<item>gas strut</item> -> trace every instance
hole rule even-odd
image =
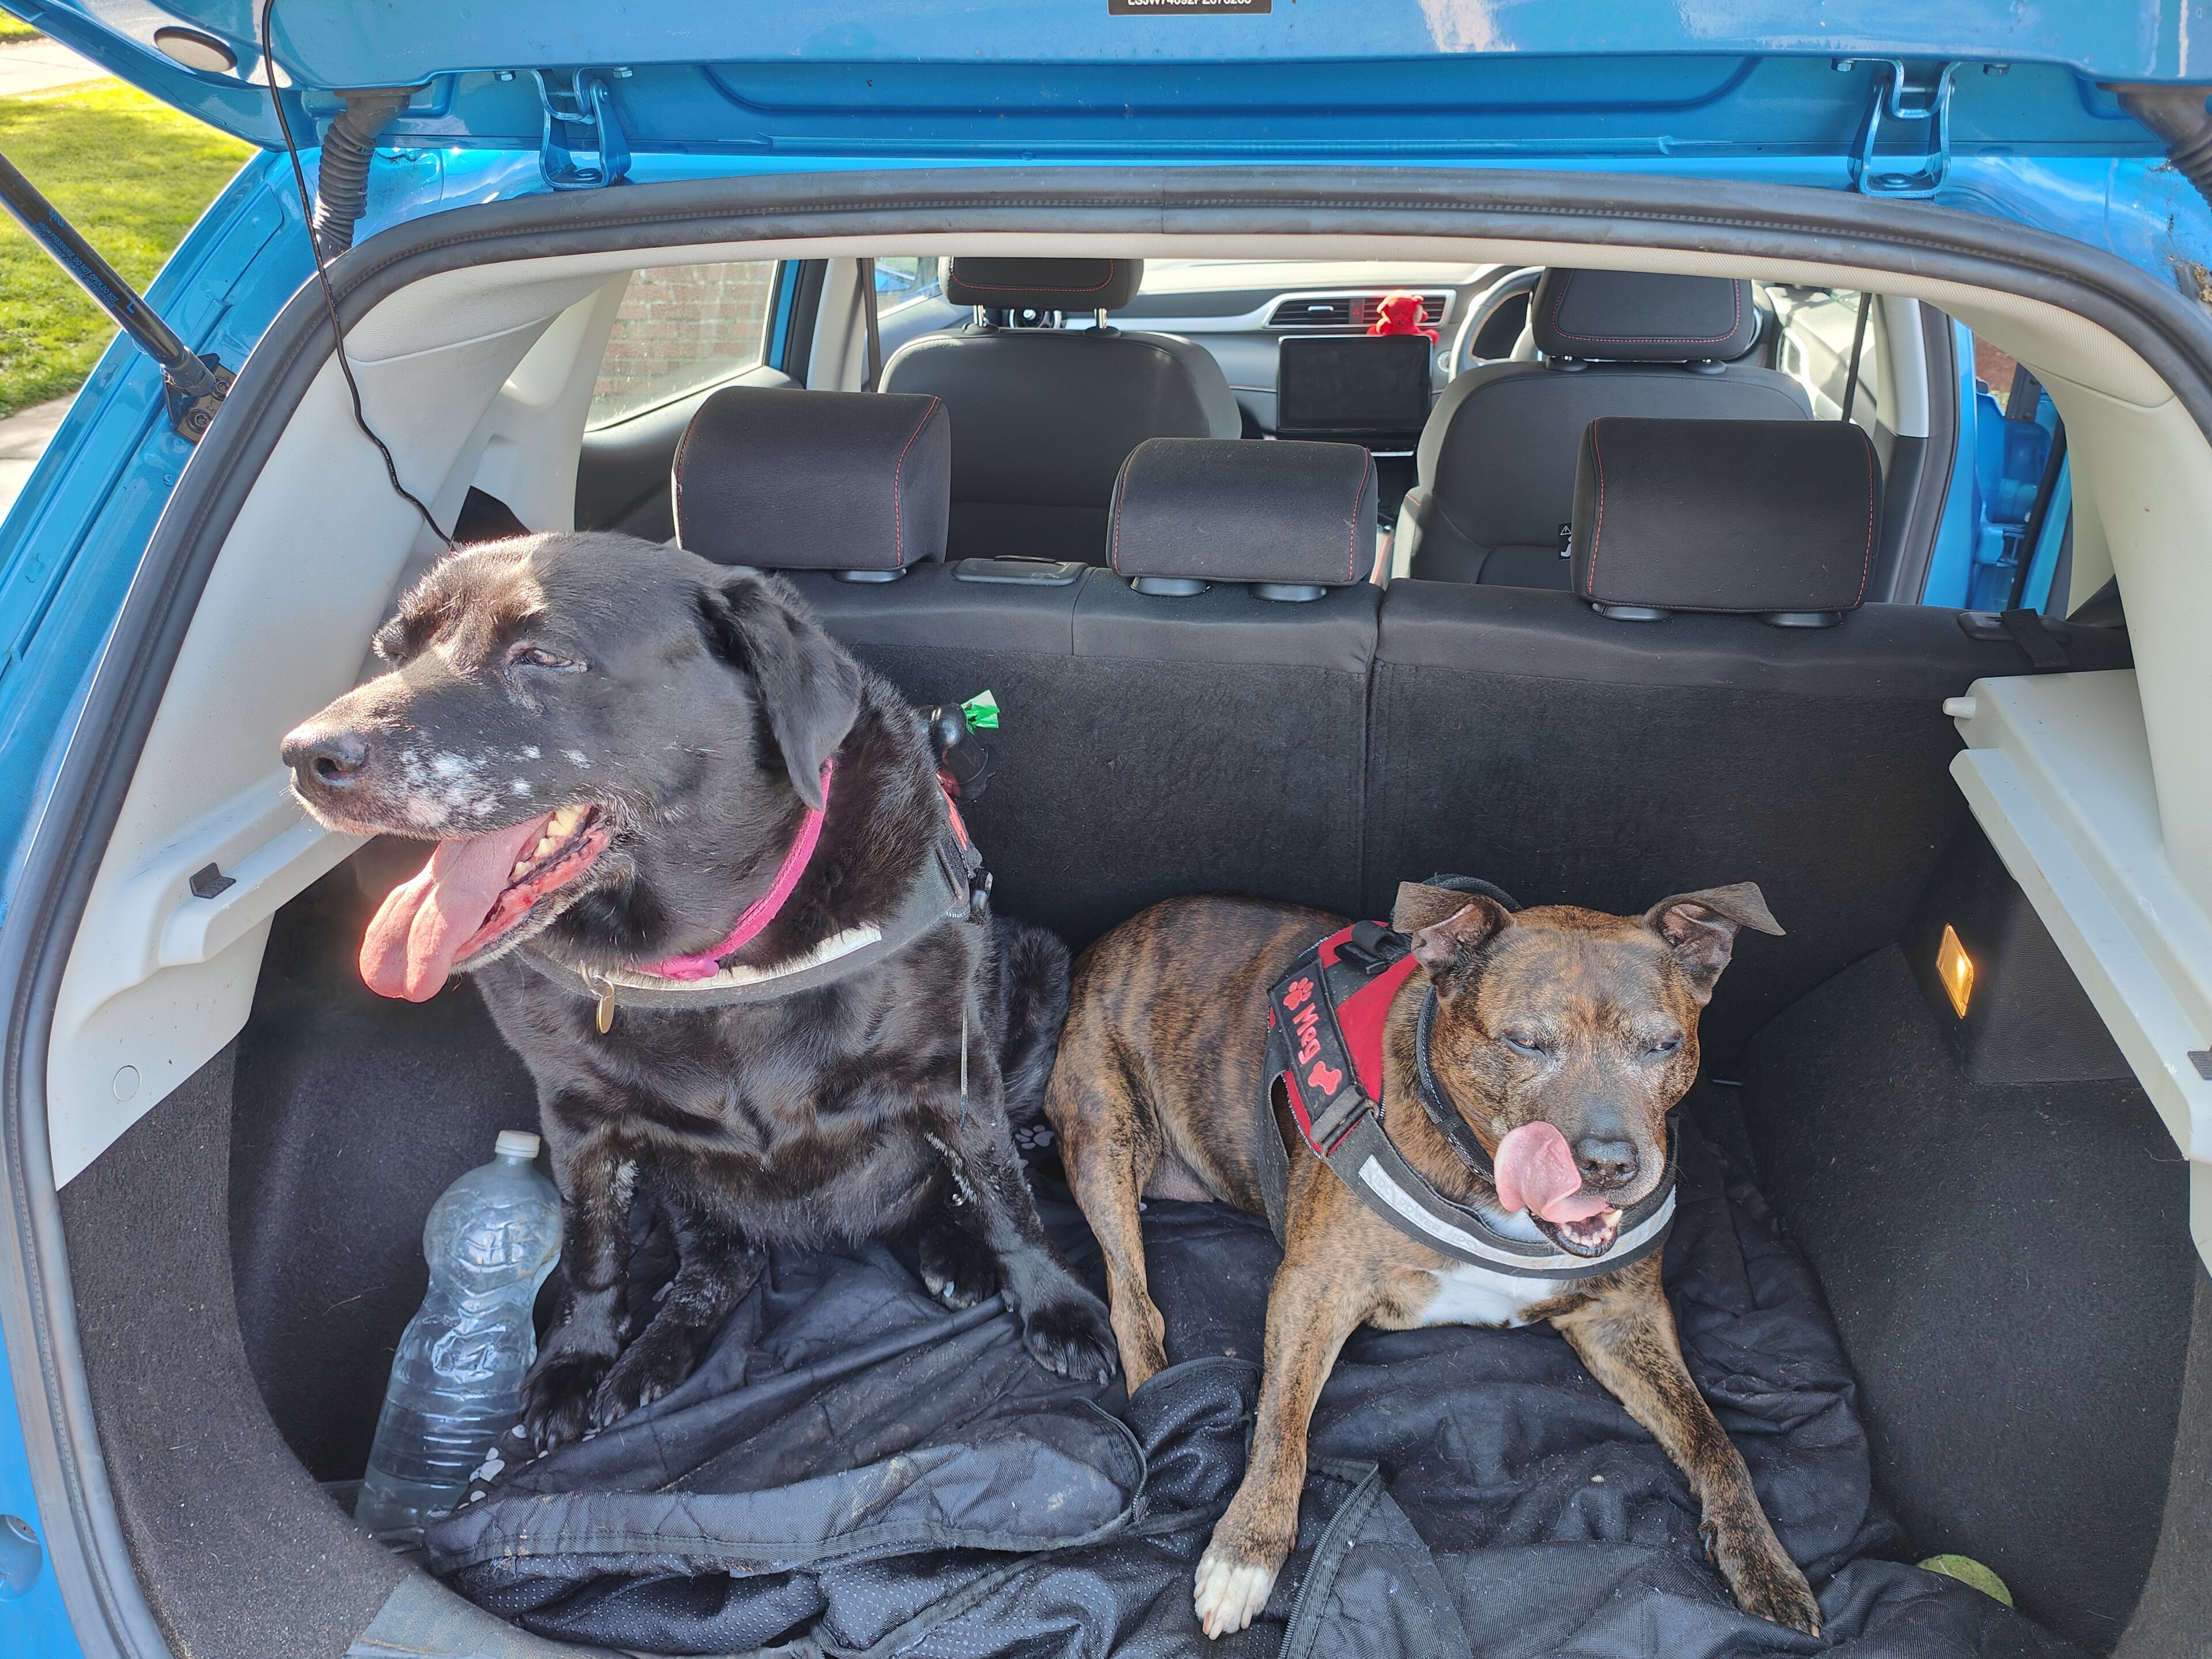
[[[118,326],[160,365],[163,378],[168,418],[174,429],[189,442],[197,443],[206,431],[234,378],[212,354],[195,354],[6,157],[0,153],[0,198],[21,225]]]

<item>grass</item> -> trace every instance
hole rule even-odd
[[[3,11],[0,11],[0,44],[43,38],[40,32],[29,24]]]
[[[116,82],[104,81],[0,100],[0,149],[122,276],[142,291],[191,226],[252,153],[251,147]],[[115,331],[104,315],[12,220],[0,216],[0,417],[71,392],[82,382]]]

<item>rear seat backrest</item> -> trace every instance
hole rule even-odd
[[[1234,438],[1241,430],[1241,414],[1224,374],[1206,349],[1180,337],[1106,329],[1010,329],[987,325],[925,335],[894,353],[880,377],[884,392],[933,393],[951,405],[953,416],[951,553],[953,557],[1030,555],[1104,563],[1106,510],[1118,469],[1138,443],[1154,436]],[[1141,277],[1142,261],[962,258],[952,260],[944,292],[953,303],[996,309],[1056,311],[1080,317],[1126,306]]]
[[[1570,520],[1577,447],[1590,420],[1605,416],[1805,422],[1812,411],[1804,390],[1787,376],[1747,362],[1760,325],[1748,282],[1713,277],[1556,269],[1546,271],[1531,301],[1530,331],[1547,361],[1492,362],[1455,377],[1432,410],[1417,450],[1418,481],[1399,518],[1395,566],[1420,579],[1564,589],[1569,579],[1559,531]]]
[[[860,544],[811,533],[816,499],[887,506],[902,451],[889,441],[898,428],[854,411],[854,395],[760,392],[696,427],[685,449],[684,524],[750,522],[781,529],[701,542],[705,551],[781,568],[835,635],[924,709],[993,691],[1003,724],[981,738],[997,759],[994,775],[963,807],[994,873],[1000,908],[1050,926],[1079,947],[1151,902],[1173,894],[1235,889],[1347,911],[1358,897],[1367,692],[1380,592],[1367,579],[1374,559],[1376,489],[1366,453],[1354,446],[1165,441],[1132,457],[1118,498],[1122,571],[1010,561],[941,563],[942,544],[906,549],[902,580],[856,584],[834,574],[856,564],[886,564],[893,550],[884,518],[841,517]],[[805,431],[821,449],[818,465],[788,465],[776,434]],[[942,451],[927,453],[934,477],[916,475],[920,445],[907,454],[902,490],[942,489]],[[1195,592],[1139,592],[1135,580]]]
[[[1880,521],[1863,434],[1845,422],[1802,423],[1775,450],[1763,423],[1607,420],[1583,454],[1572,593],[1414,580],[1393,582],[1385,593],[1372,692],[1364,899],[1370,913],[1387,905],[1399,879],[1443,869],[1490,878],[1527,903],[1563,902],[1637,913],[1667,894],[1748,879],[1760,884],[1787,937],[1743,937],[1701,1027],[1709,1056],[1725,1066],[1749,1033],[1807,990],[1897,935],[1966,809],[1947,768],[1960,741],[1940,704],[1978,678],[2030,672],[2024,653],[2008,639],[1970,638],[1947,608],[1859,604],[1869,517]],[[2125,666],[2125,637],[2075,629],[2069,647],[2076,669]],[[1605,471],[1602,532],[1595,521],[1600,457]]]

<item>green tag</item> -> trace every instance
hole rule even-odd
[[[975,730],[995,730],[1000,726],[999,708],[993,693],[987,690],[961,704],[962,712],[969,726]]]

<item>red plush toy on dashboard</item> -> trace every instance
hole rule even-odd
[[[1419,334],[1433,342],[1438,338],[1437,331],[1425,325],[1422,297],[1416,293],[1400,291],[1389,294],[1379,301],[1377,319],[1367,332],[1377,336]]]

